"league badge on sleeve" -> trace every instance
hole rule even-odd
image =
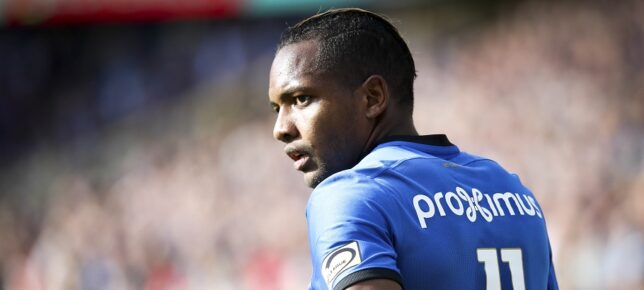
[[[322,275],[330,290],[331,289],[333,282],[338,275],[345,270],[357,265],[361,263],[362,260],[357,241],[353,241],[332,251],[324,258],[321,269]]]

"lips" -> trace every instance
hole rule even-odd
[[[309,161],[310,161],[311,157],[309,153],[300,148],[290,147],[286,147],[285,152],[289,158],[290,158],[294,161],[293,165],[296,170],[302,171]]]
[[[303,171],[304,168],[310,159],[310,158],[308,155],[304,155],[298,159],[293,163],[293,167],[297,170],[299,171]]]

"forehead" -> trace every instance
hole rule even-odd
[[[276,96],[288,91],[305,85],[315,79],[319,79],[320,76],[316,76],[316,59],[318,56],[319,47],[315,41],[303,41],[282,47],[277,53],[273,62],[270,73],[269,96]]]

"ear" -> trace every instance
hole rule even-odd
[[[365,113],[367,118],[372,119],[381,115],[386,109],[389,103],[389,91],[386,82],[382,76],[378,75],[372,75],[365,80],[360,87],[360,92],[363,97],[363,100],[366,105]]]

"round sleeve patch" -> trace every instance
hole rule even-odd
[[[333,282],[338,275],[344,271],[361,263],[362,260],[357,241],[353,241],[332,251],[324,258],[321,269],[322,275],[330,290],[332,288]]]

